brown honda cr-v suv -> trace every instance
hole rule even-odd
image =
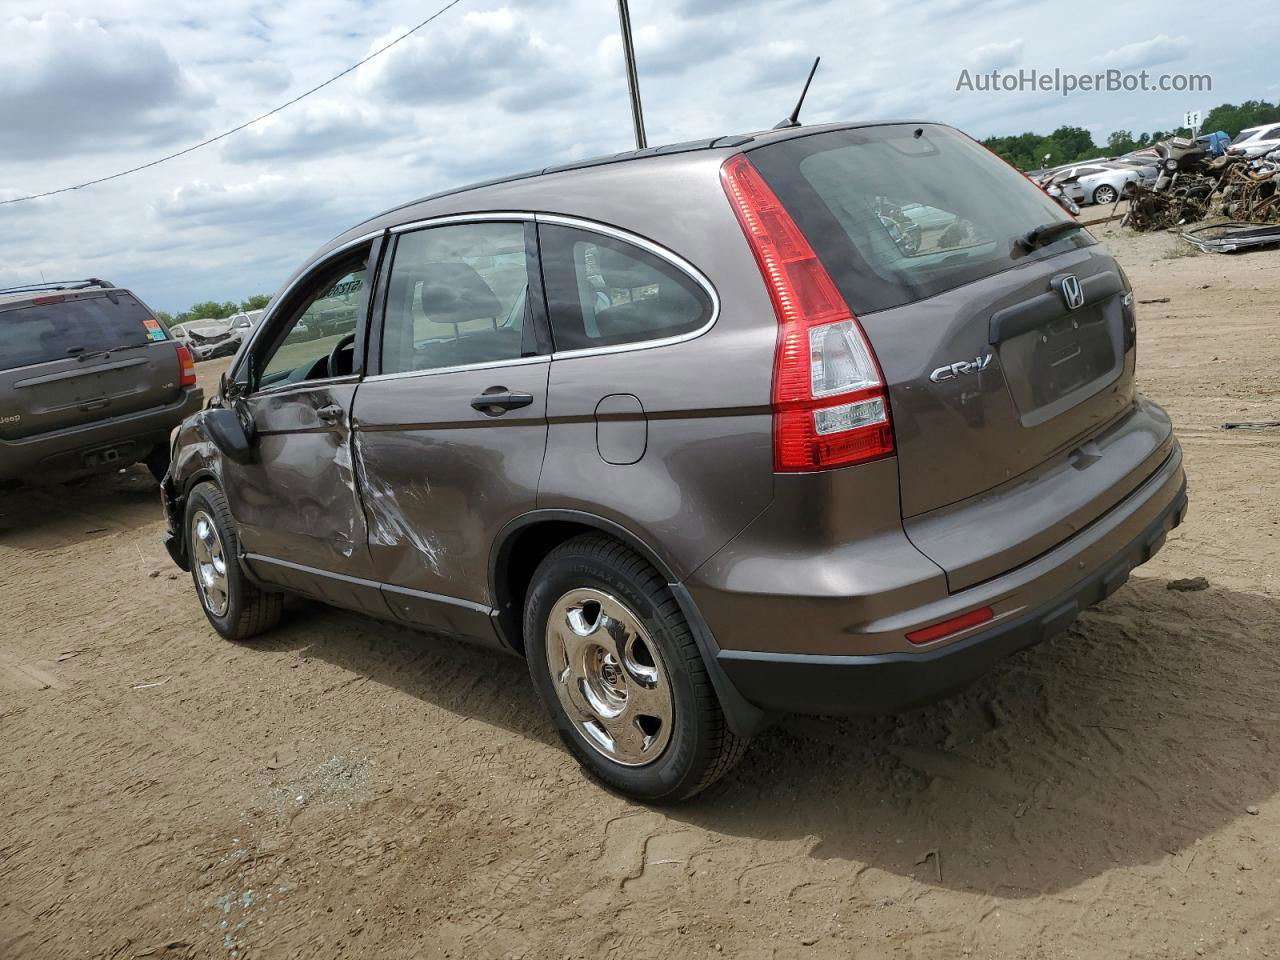
[[[569,749],[587,769],[614,788],[647,800],[687,798],[732,766],[749,736],[783,713],[888,712],[954,692],[1006,655],[1060,631],[1153,555],[1187,509],[1181,453],[1166,413],[1134,392],[1135,312],[1129,283],[1112,257],[1043,193],[968,137],[942,125],[911,123],[800,128],[651,149],[458,190],[392,209],[330,242],[286,284],[227,374],[212,407],[182,426],[163,487],[172,556],[191,572],[207,618],[224,638],[245,639],[275,624],[286,592],[478,641],[526,657],[535,687]]]

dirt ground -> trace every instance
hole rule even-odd
[[[1101,226],[1143,299],[1168,299],[1140,307],[1139,371],[1142,389],[1172,412],[1186,451],[1192,501],[1189,521],[1122,590],[1060,638],[1013,658],[968,693],[930,709],[879,720],[792,719],[756,739],[740,767],[710,795],[680,808],[648,809],[587,782],[555,741],[519,661],[302,602],[279,630],[261,642],[236,646],[217,639],[200,614],[190,582],[167,562],[155,486],[139,468],[86,483],[4,494],[0,514],[0,959],[62,958],[541,957],[1171,958],[1280,956],[1280,612],[1278,431],[1222,431],[1223,421],[1280,419],[1280,251],[1182,257],[1171,235],[1125,236]],[[1193,593],[1168,589],[1170,580],[1204,576],[1210,587]]]

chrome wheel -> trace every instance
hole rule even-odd
[[[608,759],[625,766],[640,766],[658,759],[670,740],[674,707],[670,682],[660,654],[637,617],[621,602],[600,590],[581,588],[566,593],[553,604],[547,620],[545,643],[547,664],[560,703],[570,720],[591,746]]]
[[[200,598],[207,611],[214,616],[221,617],[225,615],[229,606],[229,590],[226,561],[222,542],[212,518],[202,509],[192,515],[190,536],[193,570]]]
[[[1117,191],[1112,187],[1108,185],[1101,185],[1095,192],[1095,202],[1099,205],[1107,205],[1115,202],[1117,198]]]

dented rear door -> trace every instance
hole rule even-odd
[[[397,239],[386,287],[380,338],[370,349],[371,374],[360,387],[354,407],[354,455],[367,523],[369,555],[389,606],[402,619],[446,632],[497,643],[490,616],[494,601],[488,584],[491,549],[506,523],[534,509],[547,435],[546,402],[549,360],[542,337],[544,310],[531,223],[517,220],[453,224],[404,232]]]

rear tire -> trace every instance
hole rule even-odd
[[[227,640],[238,641],[249,639],[274,627],[281,618],[284,595],[260,590],[245,577],[238,561],[240,550],[235,524],[222,491],[212,482],[203,482],[194,487],[187,498],[185,517],[186,544],[193,582],[204,613],[215,630]]]
[[[1115,188],[1108,184],[1102,184],[1095,189],[1093,196],[1093,202],[1098,205],[1107,205],[1115,203],[1118,198],[1118,193]]]
[[[748,742],[729,729],[695,640],[667,583],[644,559],[618,541],[590,533],[573,539],[553,549],[537,568],[525,603],[524,630],[526,654],[534,685],[567,748],[589,774],[619,792],[646,802],[678,801],[692,797],[714,783],[739,761]]]

